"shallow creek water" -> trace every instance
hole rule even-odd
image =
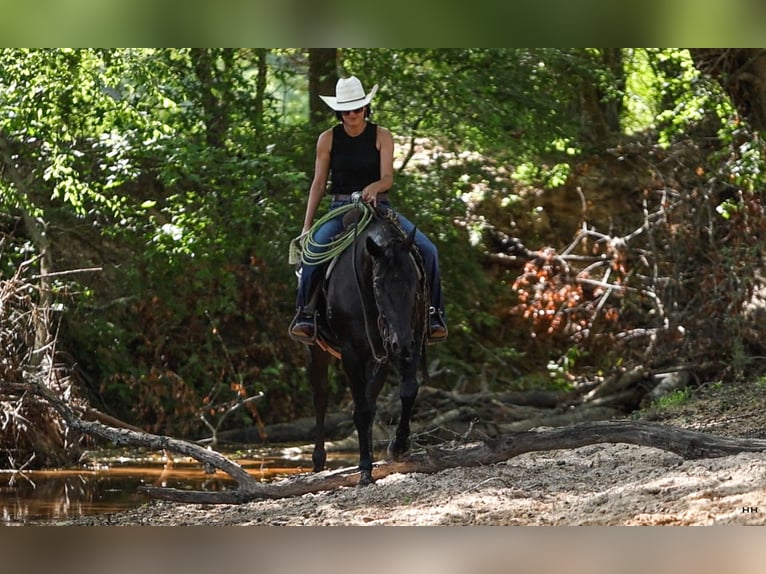
[[[44,524],[84,515],[116,512],[136,507],[151,499],[138,491],[138,486],[147,485],[186,489],[217,491],[236,488],[236,482],[223,472],[205,473],[201,464],[193,459],[175,457],[171,462],[161,453],[143,454],[125,452],[116,455],[112,453],[89,453],[87,460],[79,468],[16,472],[0,472],[0,525]],[[296,449],[262,449],[223,454],[235,460],[257,479],[267,482],[279,479],[291,474],[303,473],[311,470],[310,454],[300,452]],[[336,468],[353,464],[348,456],[328,456],[328,468]]]

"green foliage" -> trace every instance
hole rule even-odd
[[[295,278],[286,260],[289,240],[300,232],[317,136],[308,129],[307,52],[300,49],[8,49],[0,51],[0,138],[3,275],[45,248],[29,226],[36,221],[51,243],[56,270],[102,265],[101,274],[66,276],[53,284],[54,304],[66,308],[62,343],[87,377],[92,398],[105,410],[160,431],[197,435],[204,432],[198,421],[209,397],[221,400],[265,391],[257,413],[243,409],[226,424],[282,420],[311,412],[301,350],[284,333],[293,310]],[[730,317],[700,325],[683,315],[687,329],[733,340],[745,332],[736,318],[755,282],[750,269],[765,231],[759,190],[764,188],[763,141],[737,116],[721,88],[696,70],[687,51],[675,49],[342,49],[339,63],[344,72],[358,74],[367,87],[380,83],[372,119],[391,129],[398,140],[394,205],[438,244],[450,331],[449,342],[429,349],[429,358],[441,367],[435,383],[451,387],[499,389],[534,384],[567,387],[578,368],[603,367],[590,348],[575,344],[568,330],[581,319],[575,307],[557,314],[556,309],[584,292],[530,267],[527,296],[554,306],[558,323],[549,322],[533,337],[521,314],[520,290],[514,288],[522,267],[501,261],[488,235],[495,230],[544,246],[542,195],[571,191],[573,182],[589,178],[589,159],[608,156],[630,136],[672,150],[690,141],[703,150],[672,173],[655,148],[648,163],[658,182],[641,189],[650,208],[657,189],[668,194],[665,234],[653,236],[657,267],[614,268],[629,288],[650,275],[671,309],[699,308],[708,317]],[[604,308],[631,327],[658,320],[641,297],[626,297],[619,305]],[[747,364],[748,348],[718,345],[715,360]],[[592,125],[602,114],[605,140],[594,139]],[[701,302],[693,298],[701,285],[716,297]],[[604,242],[596,242],[583,257],[605,253]],[[597,326],[607,334],[615,322],[605,319]]]
[[[643,94],[642,101],[647,102],[654,113],[655,118],[651,125],[659,130],[658,140],[661,145],[669,146],[672,141],[689,133],[694,127],[703,123],[709,119],[714,118],[723,123],[732,117],[733,107],[724,96],[720,86],[704,76],[695,68],[687,50],[657,49],[647,49],[637,54],[635,60],[640,64],[634,68],[635,76],[641,77],[644,85],[651,88],[642,90]]]
[[[529,158],[550,147],[550,142],[575,132],[578,119],[569,112],[577,94],[571,83],[561,82],[561,73],[567,70],[570,76],[591,68],[578,54],[561,50],[535,49],[402,49],[398,50],[360,49],[344,51],[343,66],[347,74],[356,73],[366,84],[379,83],[381,88],[373,109],[396,134],[408,140],[419,138],[432,139],[449,149],[474,150],[517,160]]]
[[[113,215],[119,212],[121,200],[106,193],[107,187],[119,185],[136,174],[123,161],[119,138],[109,139],[120,104],[109,95],[109,84],[114,79],[106,70],[102,52],[94,50],[49,50],[7,49],[0,51],[0,101],[5,112],[0,118],[0,133],[5,142],[4,161],[24,173],[18,177],[33,177],[34,184],[21,188],[4,179],[2,205],[9,210],[24,209],[37,216],[42,214],[42,203],[49,201],[60,202],[80,217],[95,209],[104,210]],[[93,156],[98,156],[97,164],[93,163]]]
[[[245,324],[275,320],[254,309],[243,315],[243,286],[256,284],[248,293],[264,300],[249,304],[269,308],[268,290],[283,292],[282,284],[293,281],[290,268],[283,264],[284,247],[298,225],[297,207],[307,185],[307,174],[294,170],[290,156],[271,154],[265,139],[290,140],[276,135],[274,109],[267,94],[261,102],[253,100],[255,53],[249,51],[139,50],[29,50],[3,52],[3,101],[12,112],[0,128],[9,145],[24,150],[25,163],[16,167],[33,185],[22,188],[11,178],[3,179],[5,208],[21,209],[46,221],[56,217],[53,206],[95,225],[87,234],[135,251],[119,268],[120,276],[105,277],[106,283],[117,282],[110,295],[126,303],[110,306],[103,284],[71,283],[61,294],[80,292],[70,303],[73,314],[90,319],[66,325],[70,344],[77,346],[81,364],[102,384],[99,393],[106,408],[125,416],[127,409],[165,424],[174,419],[165,415],[176,409],[183,432],[191,432],[195,398],[211,381],[221,377],[221,358],[201,318],[206,312],[217,318],[241,317]],[[169,396],[185,397],[186,406],[150,400],[164,383],[178,390]],[[265,379],[268,383],[294,384],[294,377],[275,367],[267,367]],[[246,345],[236,352],[255,354],[237,331],[226,333]],[[272,343],[262,339],[262,324],[254,344],[268,349]],[[209,353],[190,352],[183,347],[199,344]],[[106,314],[88,311],[107,304]],[[227,372],[223,376],[233,380],[239,373]]]
[[[571,166],[567,163],[557,163],[551,167],[537,165],[532,162],[526,162],[518,165],[512,176],[515,181],[522,185],[529,186],[541,186],[550,189],[554,189],[565,184],[571,173]]]
[[[692,395],[691,389],[687,387],[685,388],[676,390],[671,393],[662,396],[656,399],[654,406],[660,410],[678,407],[688,402]]]
[[[572,346],[556,361],[551,360],[548,362],[547,369],[554,387],[558,389],[571,389],[575,378],[574,374],[577,361],[583,354],[582,350],[576,346]]]

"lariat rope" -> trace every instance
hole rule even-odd
[[[303,245],[301,256],[301,262],[305,265],[317,265],[327,262],[338,255],[355,240],[356,235],[368,225],[373,216],[373,208],[367,204],[359,201],[354,201],[331,210],[313,224],[306,236]],[[362,213],[358,222],[349,230],[326,243],[317,243],[314,238],[316,232],[325,222],[356,208],[362,208]],[[312,248],[320,253],[312,253]]]
[[[357,196],[349,203],[338,207],[329,211],[312,225],[308,231],[302,244],[300,259],[303,265],[319,265],[331,260],[337,256],[356,241],[357,236],[363,231],[372,220],[374,215],[374,208],[368,204],[361,201],[361,194],[353,194]],[[324,223],[354,209],[358,209],[362,212],[358,220],[344,232],[326,243],[318,243],[314,238],[315,233]],[[370,329],[369,319],[362,304],[362,313],[364,321],[366,337],[374,358],[378,366],[388,359],[384,344],[384,351],[382,356],[378,355],[374,345]],[[361,286],[361,280],[358,273],[356,263],[356,252],[352,256],[352,263],[358,294],[363,303],[364,297]],[[312,253],[312,248],[320,253]]]

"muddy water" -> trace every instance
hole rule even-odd
[[[138,486],[147,485],[186,489],[217,491],[236,488],[236,482],[220,470],[212,474],[205,474],[201,464],[192,459],[176,458],[170,463],[163,455],[137,455],[123,454],[116,456],[101,452],[80,468],[12,473],[0,471],[0,525],[44,524],[84,515],[110,513],[133,508],[149,501],[149,497],[138,492]],[[276,450],[225,454],[235,460],[258,480],[271,481],[293,474],[311,471],[310,455]],[[353,464],[347,456],[328,459],[328,468],[337,468]]]

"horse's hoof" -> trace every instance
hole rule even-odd
[[[360,487],[368,486],[374,483],[374,479],[373,479],[371,471],[361,471],[361,473],[357,486]]]
[[[408,454],[410,450],[410,444],[409,440],[403,440],[404,444],[399,444],[399,440],[392,440],[389,444],[387,451],[388,454],[391,459],[396,462],[400,462],[406,459]]]
[[[325,467],[326,457],[326,452],[323,450],[315,450],[312,455],[313,471],[315,472],[319,472],[323,471]]]

